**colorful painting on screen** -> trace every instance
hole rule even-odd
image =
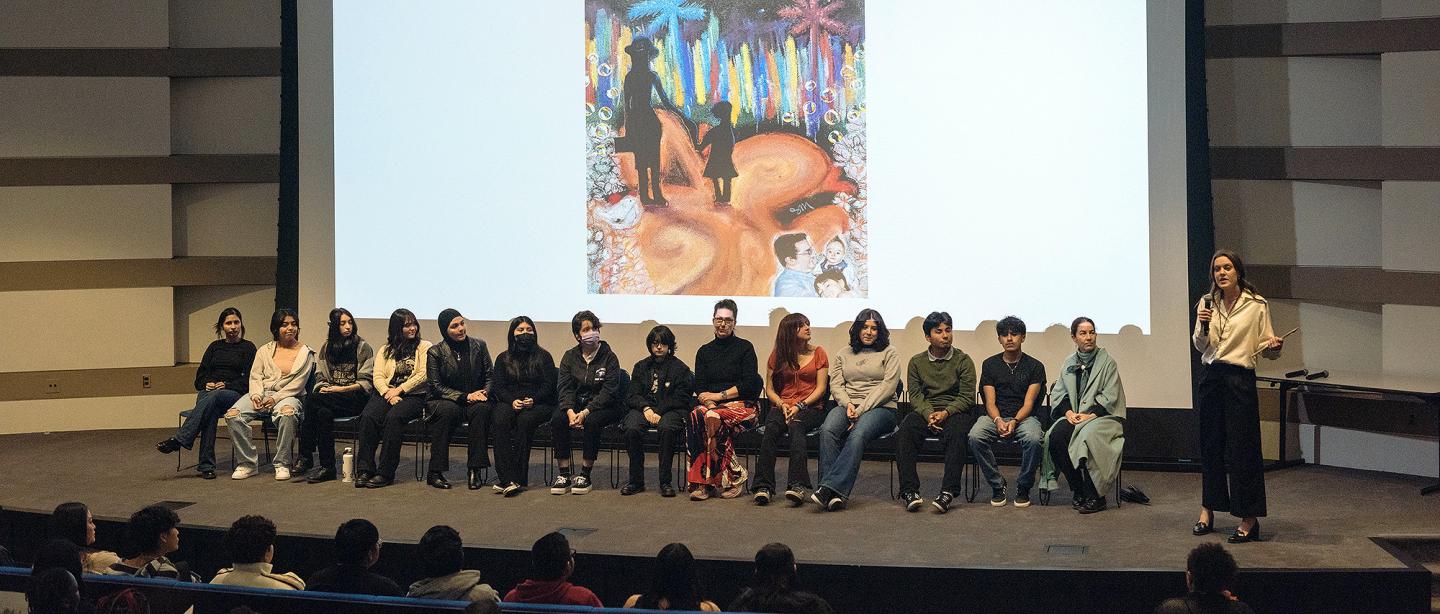
[[[587,190],[586,208],[588,285],[591,294],[868,297],[864,0],[586,0],[584,45]]]

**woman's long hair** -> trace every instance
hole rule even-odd
[[[793,313],[785,316],[778,325],[774,349],[775,361],[775,373],[787,370],[798,371],[800,367],[799,359],[802,352],[807,347],[807,342],[798,338],[798,331],[811,323],[805,315],[798,313]]]
[[[88,536],[88,509],[85,504],[77,502],[69,502],[61,504],[55,508],[50,518],[50,535],[54,538],[64,539],[83,549],[89,549]]]
[[[522,315],[514,318],[509,322],[507,333],[507,358],[505,367],[508,376],[513,380],[519,382],[533,381],[544,377],[543,371],[545,367],[541,348],[538,343],[538,331],[535,327],[533,320],[527,316]],[[527,350],[519,348],[515,341],[515,330],[522,323],[528,324],[535,331],[536,346]]]
[[[357,350],[360,338],[358,332],[358,323],[350,312],[344,308],[338,307],[331,310],[328,317],[329,326],[327,339],[323,352],[328,362],[339,363],[358,362]],[[350,337],[343,337],[340,332],[341,316],[348,316],[353,324]]]
[[[641,608],[658,609],[662,598],[665,602],[666,609],[696,611],[700,610],[699,588],[694,567],[694,557],[685,545],[680,543],[671,543],[663,548],[657,556],[650,590],[641,596],[636,605]]]
[[[850,346],[853,351],[858,353],[866,347],[860,340],[860,333],[867,321],[874,320],[878,328],[876,340],[870,347],[877,351],[884,351],[889,346],[889,332],[880,313],[873,309],[867,308],[860,311],[849,330]]]
[[[1247,290],[1254,294],[1260,294],[1255,286],[1247,280],[1244,262],[1236,251],[1227,249],[1221,249],[1216,251],[1210,260],[1208,275],[1211,281],[1210,294],[1216,297],[1221,296],[1221,291],[1214,281],[1214,262],[1220,257],[1225,257],[1230,260],[1234,268],[1238,287],[1243,291]]]
[[[403,359],[414,355],[419,345],[420,337],[418,333],[418,320],[410,310],[403,308],[394,310],[389,318],[387,336],[386,358],[393,360]],[[405,339],[403,329],[411,321],[417,323],[417,333],[415,339]]]

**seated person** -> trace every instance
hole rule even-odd
[[[444,341],[431,346],[427,351],[428,404],[433,445],[427,482],[434,488],[449,489],[450,485],[443,472],[449,468],[449,446],[452,433],[463,421],[469,420],[467,442],[467,486],[472,491],[482,487],[481,470],[490,466],[486,447],[492,408],[489,394],[493,369],[488,347],[484,341],[467,333],[465,318],[455,309],[445,309],[437,319]]]
[[[771,543],[761,548],[755,555],[754,579],[752,586],[745,588],[729,606],[728,611],[812,614],[829,614],[833,611],[825,600],[811,593],[800,591],[794,587],[798,569],[793,553],[789,547],[781,543]]]
[[[200,444],[197,472],[203,479],[214,479],[216,429],[219,418],[248,390],[249,373],[257,352],[255,345],[244,338],[245,331],[240,311],[234,307],[226,307],[221,313],[214,327],[218,339],[210,343],[203,355],[193,384],[198,393],[195,405],[174,436],[161,441],[156,446],[157,450],[167,454],[175,452],[181,448],[190,449],[198,435]]]
[[[72,571],[57,567],[53,567],[43,571],[35,572],[29,582],[25,592],[26,603],[30,612],[38,614],[78,613],[84,611],[78,580]]]
[[[105,575],[120,575],[150,578],[165,578],[191,582],[200,581],[195,574],[180,568],[166,557],[180,548],[178,526],[181,520],[173,510],[159,505],[151,505],[132,514],[126,526],[124,548],[120,554],[123,558],[108,569]]]
[[[780,269],[774,281],[773,296],[782,297],[815,297],[815,275],[811,272],[814,268],[814,250],[806,233],[788,233],[776,238],[773,245]]]
[[[552,355],[538,344],[538,334],[533,321],[528,316],[520,315],[508,322],[507,349],[498,356],[495,363],[493,393],[496,403],[492,416],[497,474],[497,482],[493,487],[497,493],[510,497],[517,495],[528,486],[529,462],[534,434],[538,427],[554,415],[557,405],[557,370]]]
[[[335,538],[336,564],[313,574],[305,590],[383,596],[401,596],[405,594],[394,581],[368,570],[379,560],[382,543],[378,530],[369,520],[353,519],[344,523],[338,528]]]
[[[1055,490],[1057,470],[1064,474],[1073,494],[1072,507],[1084,514],[1102,511],[1107,507],[1106,494],[1112,489],[1119,471],[1124,444],[1125,397],[1117,366],[1106,350],[1096,347],[1097,335],[1093,321],[1083,316],[1072,321],[1071,334],[1078,350],[1064,361],[1060,376],[1051,388],[1049,402],[1055,419],[1046,436],[1045,454],[1041,482],[1043,490]]]
[[[757,369],[757,359],[753,344],[734,334],[738,307],[731,298],[717,301],[712,310],[714,339],[699,348],[696,355],[694,388],[697,404],[690,413],[686,447],[690,459],[687,480],[691,501],[705,500],[717,493],[723,498],[735,498],[743,492],[743,484],[748,478],[747,470],[737,459],[734,447],[735,436],[753,426],[759,409],[758,398],[763,385]]]
[[[416,547],[425,577],[411,584],[407,593],[407,597],[467,601],[473,604],[465,610],[470,614],[498,611],[499,594],[489,585],[481,581],[481,571],[462,569],[464,562],[463,544],[458,532],[450,526],[440,525],[429,528]]]
[[[305,417],[301,424],[300,455],[291,473],[304,476],[308,483],[321,483],[336,479],[334,422],[337,418],[359,416],[374,390],[373,378],[375,351],[358,333],[358,326],[350,312],[342,307],[330,311],[327,339],[318,353],[313,387],[306,396]],[[318,452],[319,464],[311,466],[312,452]]]
[[[721,611],[714,603],[700,598],[694,558],[689,549],[682,543],[671,543],[664,547],[656,557],[651,587],[648,592],[629,596],[623,608],[641,608],[655,610],[677,610],[715,612]]]
[[[561,357],[558,375],[558,405],[551,419],[557,474],[551,486],[551,494],[587,494],[592,486],[591,471],[598,456],[603,429],[623,417],[625,400],[620,389],[621,366],[609,345],[600,338],[601,322],[594,313],[584,310],[572,317],[572,333],[578,343]],[[572,434],[577,430],[583,431],[581,468],[578,475],[571,477]]]
[[[1233,557],[1218,543],[1205,543],[1194,548],[1187,557],[1186,581],[1189,592],[1185,597],[1168,599],[1155,609],[1155,614],[1252,614],[1253,610],[1231,593],[1237,570],[1237,565]]]
[[[388,320],[387,341],[377,354],[372,381],[374,393],[370,395],[360,415],[355,460],[356,473],[354,483],[355,488],[383,488],[392,484],[398,467],[405,430],[410,422],[423,416],[428,393],[428,351],[432,344],[420,337],[418,320],[411,310],[400,308],[392,312]],[[377,464],[376,449],[381,451]]]
[[[510,602],[603,607],[603,603],[589,589],[571,584],[568,580],[575,570],[574,552],[564,534],[552,532],[536,541],[532,547],[531,566],[531,576],[506,594],[503,601]]]
[[[75,502],[66,502],[56,507],[50,518],[50,528],[51,536],[69,541],[80,548],[84,573],[104,574],[111,564],[119,561],[118,555],[112,552],[99,550],[92,547],[96,540],[96,527],[91,513],[83,503]]]
[[[825,417],[820,432],[819,476],[817,488],[810,499],[827,511],[838,511],[844,507],[854,487],[865,449],[870,442],[894,431],[900,418],[896,397],[902,365],[898,352],[890,343],[888,330],[880,313],[869,308],[859,311],[849,330],[850,343],[836,353],[829,369],[830,389],[836,404]]]
[[[273,572],[274,545],[277,532],[274,523],[264,517],[256,515],[247,515],[237,519],[225,533],[222,543],[231,556],[232,567],[220,570],[210,583],[219,585],[242,586],[283,590],[304,590],[305,582],[293,572],[281,573]]]
[[[926,434],[941,433],[944,447],[944,472],[940,491],[932,501],[932,506],[940,513],[945,513],[956,497],[962,493],[962,473],[969,432],[977,420],[973,412],[976,381],[975,367],[971,358],[953,345],[952,320],[948,312],[932,312],[923,320],[922,331],[930,347],[911,358],[908,367],[908,398],[914,410],[904,416],[899,427],[896,457],[899,476],[900,501],[907,511],[917,511],[922,504],[919,479],[916,467],[918,454]]]
[[[300,328],[297,314],[293,309],[283,308],[273,313],[270,326],[273,340],[258,349],[250,370],[248,395],[241,396],[225,414],[237,459],[231,479],[245,479],[258,473],[258,453],[252,441],[251,421],[268,415],[275,425],[277,436],[273,465],[275,480],[289,480],[292,448],[303,413],[303,398],[314,367],[314,351],[299,341]]]
[[[991,506],[1006,506],[1006,483],[997,466],[992,448],[993,444],[1003,439],[1016,440],[1022,447],[1022,461],[1016,487],[1014,505],[1021,508],[1030,506],[1029,492],[1034,483],[1043,452],[1044,431],[1034,412],[1046,380],[1043,364],[1021,350],[1027,332],[1024,322],[1013,316],[1008,316],[997,323],[997,337],[1003,351],[985,360],[982,365],[980,381],[986,416],[978,419],[969,432],[969,443],[973,457],[992,489]]]
[[[656,428],[659,435],[659,488],[662,497],[675,497],[676,493],[672,480],[675,446],[685,432],[692,399],[693,375],[687,365],[675,355],[676,343],[674,334],[668,327],[661,325],[653,328],[645,339],[649,355],[635,364],[627,401],[630,410],[622,423],[629,457],[629,481],[621,490],[620,495],[633,495],[645,490],[643,438],[650,427]]]
[[[808,471],[807,433],[820,425],[825,415],[823,400],[828,390],[829,356],[823,347],[811,344],[810,322],[804,314],[794,313],[785,316],[778,325],[775,346],[767,361],[765,393],[771,404],[765,423],[753,492],[756,505],[767,505],[773,496],[776,485],[775,472],[776,456],[781,438],[788,435],[789,440],[788,471],[784,496],[794,506],[801,505],[809,497],[812,485]]]

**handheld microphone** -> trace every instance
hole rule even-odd
[[[1206,294],[1203,298],[1204,309],[1208,310],[1212,310],[1212,299],[1210,294]],[[1209,333],[1209,320],[1201,322],[1201,328],[1202,336],[1208,337]]]

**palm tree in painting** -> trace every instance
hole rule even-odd
[[[626,16],[630,20],[637,20],[643,18],[653,18],[644,30],[646,36],[654,37],[662,27],[668,27],[670,35],[678,39],[681,20],[691,21],[705,19],[705,9],[691,4],[686,0],[642,0],[630,6]]]

